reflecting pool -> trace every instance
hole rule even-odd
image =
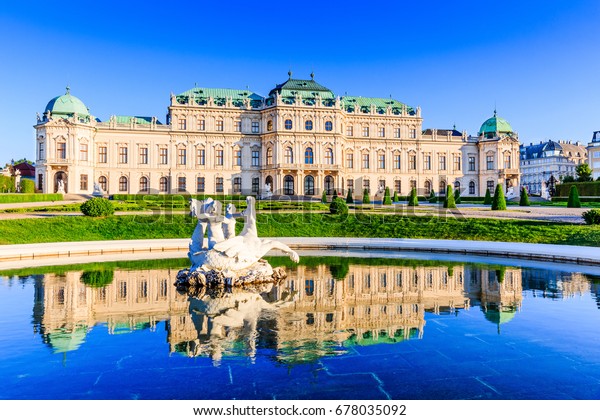
[[[333,255],[325,257],[303,257],[299,266],[284,258],[270,257],[271,265],[287,265],[288,277],[280,284],[242,290],[177,290],[173,285],[178,270],[189,265],[187,260],[119,262],[0,271],[0,399],[420,399],[600,399],[600,278],[598,269],[545,265],[503,265],[494,260],[461,261],[412,258],[349,258]]]

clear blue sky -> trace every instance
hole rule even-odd
[[[474,134],[497,106],[498,114],[510,122],[524,144],[553,138],[588,142],[594,130],[600,130],[600,2],[596,0],[410,1],[344,2],[194,1],[112,1],[60,3],[44,1],[3,2],[0,12],[0,164],[14,158],[34,158],[34,125],[36,112],[42,113],[50,98],[63,94],[68,83],[72,94],[82,99],[96,117],[106,121],[112,114],[156,116],[164,122],[170,92],[179,93],[194,86],[246,88],[263,95],[286,78],[290,68],[296,78],[308,78],[312,70],[316,80],[340,95],[389,96],[421,109],[425,128],[456,128]]]

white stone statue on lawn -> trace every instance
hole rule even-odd
[[[189,270],[182,270],[178,275],[179,282],[198,285],[223,284],[232,286],[253,283],[271,281],[281,278],[285,275],[281,269],[274,270],[267,261],[261,259],[265,254],[274,249],[284,252],[295,262],[299,261],[299,255],[286,245],[278,241],[261,239],[257,236],[255,202],[254,197],[246,197],[247,208],[241,213],[235,213],[234,205],[228,206],[227,217],[221,215],[221,203],[210,198],[203,200],[190,199],[190,213],[198,219],[198,223],[192,236],[188,256],[193,264]],[[235,237],[235,223],[231,220],[237,217],[244,217],[244,227],[241,233]],[[207,247],[204,247],[204,233],[208,234]]]
[[[272,187],[270,183],[266,183],[264,187],[263,193],[262,193],[260,198],[263,199],[268,199],[272,197],[273,196]]]

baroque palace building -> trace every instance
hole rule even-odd
[[[172,94],[165,123],[161,123],[156,117],[112,116],[106,121],[101,121],[90,114],[89,109],[67,89],[66,94],[51,100],[36,125],[36,187],[43,192],[54,192],[62,188],[66,193],[90,194],[96,185],[108,194],[165,193],[264,194],[268,188],[273,194],[320,196],[323,191],[344,193],[350,188],[359,197],[365,188],[374,196],[382,193],[386,186],[404,196],[415,186],[421,195],[444,195],[448,184],[461,191],[461,196],[484,196],[486,188],[493,190],[498,183],[504,184],[508,196],[518,194],[519,176],[519,144],[517,135],[506,121],[494,115],[483,123],[477,137],[452,129],[422,129],[421,110],[392,99],[354,96],[338,96],[311,78],[306,80],[294,79],[289,71],[289,79],[275,87],[264,97],[248,90],[205,88],[196,87],[177,95]]]

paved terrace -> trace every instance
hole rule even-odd
[[[579,246],[520,243],[453,240],[403,239],[357,238],[295,238],[273,238],[285,243],[300,253],[321,250],[355,251],[416,252],[430,252],[434,253],[499,257],[506,259],[521,259],[596,266],[600,266],[600,248]],[[188,250],[189,239],[159,239],[157,240],[131,240],[46,243],[0,246],[0,268],[5,269],[12,268],[68,264],[103,261],[178,258],[185,258]]]

